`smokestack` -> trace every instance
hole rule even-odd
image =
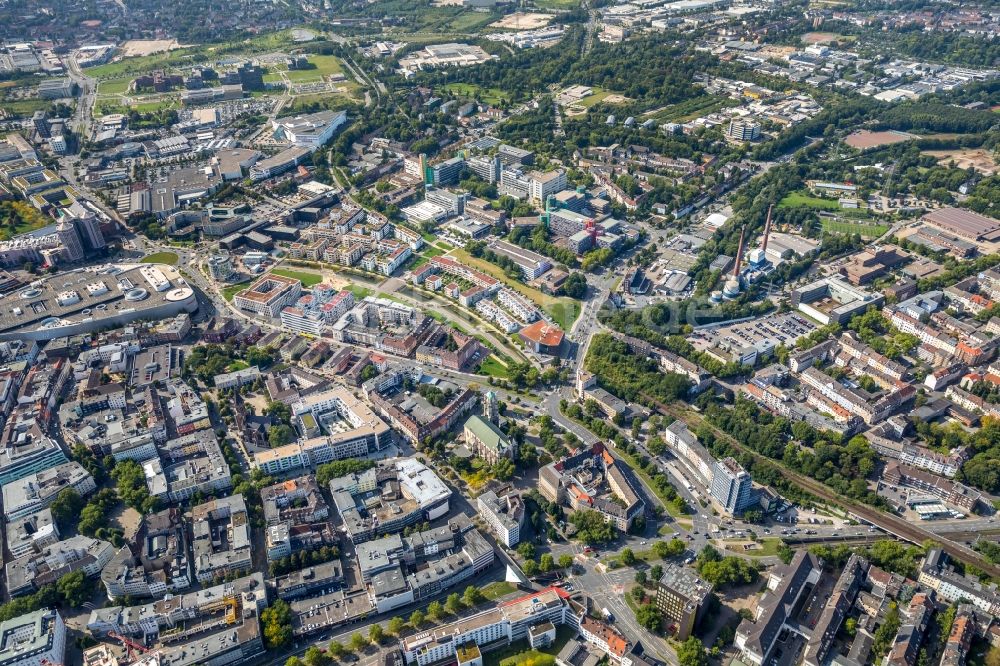
[[[763,238],[762,251],[766,252],[768,241],[769,234],[771,229],[773,203],[769,207],[766,220]]]
[[[744,225],[741,230],[741,234],[739,242],[738,250],[734,266],[733,277],[737,279],[739,278],[739,272],[742,261],[743,255],[745,234],[746,226]]]

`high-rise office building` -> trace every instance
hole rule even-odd
[[[732,119],[728,127],[727,134],[729,138],[742,141],[752,141],[760,138],[761,128],[759,124],[751,121]]]
[[[66,218],[57,225],[56,232],[63,250],[62,254],[67,262],[75,262],[84,259],[84,252],[79,235],[74,224]]]
[[[751,477],[734,458],[728,457],[715,462],[711,490],[712,498],[722,506],[725,512],[731,515],[739,515],[752,504],[753,498]]]
[[[674,638],[680,641],[686,640],[693,632],[709,604],[707,602],[712,590],[712,585],[702,579],[691,569],[668,562],[663,565],[664,573],[657,583],[655,602],[667,623],[673,626]]]

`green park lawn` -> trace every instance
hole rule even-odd
[[[172,252],[158,252],[148,255],[141,259],[141,263],[159,263],[173,265],[177,265],[179,258],[177,254]]]
[[[339,59],[335,56],[331,55],[309,55],[308,60],[313,67],[307,69],[297,70],[288,70],[287,75],[288,79],[293,82],[302,82],[318,80],[323,80],[331,75],[343,72]]]
[[[273,269],[270,273],[280,276],[300,280],[303,286],[307,288],[311,287],[322,282],[324,278],[321,274],[309,272],[284,269]]]
[[[838,211],[840,207],[837,201],[815,197],[803,192],[792,192],[785,196],[778,204],[778,208],[795,208],[806,207],[818,210]]]
[[[373,293],[373,290],[359,285],[349,284],[344,287],[344,289],[351,292],[356,300],[361,300]]]
[[[227,302],[231,302],[236,294],[245,289],[250,285],[250,281],[247,281],[227,286],[220,291]]]
[[[509,376],[507,367],[498,360],[493,354],[482,361],[478,370],[479,374],[487,375],[501,379],[507,379]]]
[[[445,88],[451,93],[478,100],[488,104],[495,105],[507,97],[502,90],[495,88],[485,88],[474,84],[457,82],[448,84]]]

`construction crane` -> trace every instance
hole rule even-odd
[[[132,652],[134,651],[140,654],[144,654],[149,650],[145,645],[131,640],[124,636],[114,632],[109,632],[108,636],[121,642],[125,648],[130,660],[132,659]]]

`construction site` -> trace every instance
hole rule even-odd
[[[191,666],[224,658],[228,661],[242,661],[263,652],[259,615],[267,603],[267,595],[262,575],[258,573],[231,582],[187,594],[170,597],[144,605],[128,607],[118,606],[93,610],[87,627],[94,636],[121,647],[119,663],[131,663],[140,666]],[[95,666],[103,665],[95,652]]]

